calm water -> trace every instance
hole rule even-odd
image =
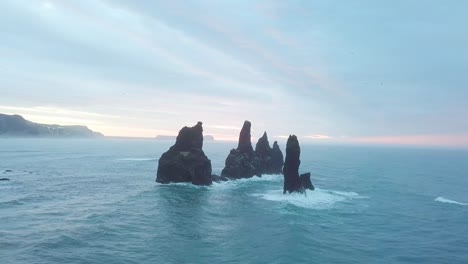
[[[0,177],[8,177],[12,181],[0,182],[0,263],[356,263],[468,263],[468,153],[461,151],[324,146],[302,145],[302,172],[311,171],[317,190],[304,195],[282,195],[282,176],[276,175],[217,184],[211,187],[196,187],[185,184],[159,185],[154,182],[158,157],[173,143],[149,140],[119,140],[0,139]],[[212,161],[214,172],[219,173],[230,148],[235,145],[228,143],[206,142],[205,151]]]

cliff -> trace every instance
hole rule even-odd
[[[0,114],[0,137],[61,137],[65,138],[72,137],[103,137],[103,134],[91,130],[85,126],[69,126],[53,125],[41,124],[32,122],[25,119],[19,115],[10,115]]]

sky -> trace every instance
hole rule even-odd
[[[257,138],[267,131],[271,140],[284,140],[289,134],[297,134],[302,141],[368,144],[417,145],[468,147],[468,1],[395,0],[391,1],[353,0],[234,0],[230,1],[200,0],[148,1],[110,0],[2,0],[0,4],[0,113],[19,114],[32,121],[45,123],[86,125],[109,136],[153,137],[159,135],[175,135],[181,127],[203,121],[205,134],[209,134],[220,140],[236,140],[244,119],[252,121],[252,137]]]

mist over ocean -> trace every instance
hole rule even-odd
[[[110,139],[0,139],[0,176],[11,180],[0,182],[0,264],[17,263],[468,263],[468,151],[446,150],[312,145],[301,144],[301,172],[311,171],[316,190],[306,195],[282,195],[283,176],[279,175],[267,175],[263,177],[214,184],[210,187],[199,187],[188,184],[175,184],[163,185],[155,183],[157,160],[173,141]],[[235,142],[204,142],[205,152],[212,162],[214,173],[220,173],[229,150],[236,146]]]

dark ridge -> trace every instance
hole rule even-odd
[[[32,122],[25,119],[19,115],[10,115],[0,114],[0,137],[65,137],[63,138],[72,137],[103,137],[103,134],[91,130],[85,126],[67,126],[55,125],[41,124]]]

